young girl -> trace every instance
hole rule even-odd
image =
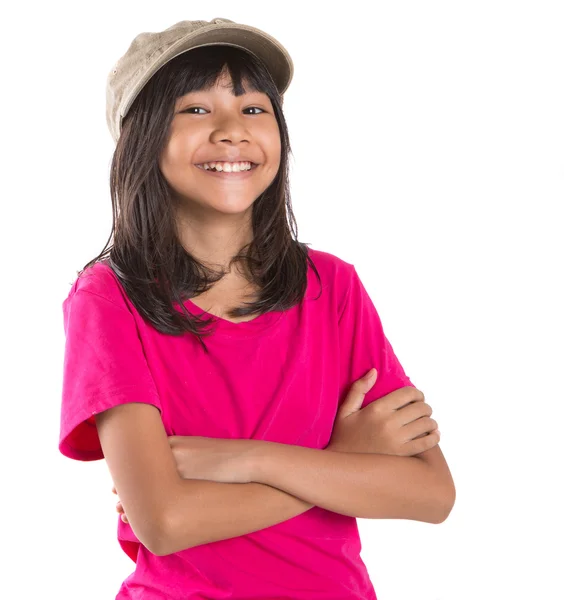
[[[444,521],[455,499],[452,479],[438,445],[437,422],[430,418],[431,410],[405,373],[383,331],[381,320],[353,265],[298,241],[288,182],[289,139],[281,102],[294,73],[291,58],[279,42],[260,30],[225,19],[183,21],[161,32],[138,35],[107,77],[107,122],[116,144],[110,180],[113,209],[113,243],[80,271],[63,305],[66,338],[59,451],[75,460],[106,460],[119,498],[118,541],[135,563],[135,571],[123,582],[116,599],[376,599],[361,553],[356,518],[403,518],[435,523]]]

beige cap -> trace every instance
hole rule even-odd
[[[259,29],[223,18],[216,18],[209,21],[181,21],[161,32],[145,32],[136,36],[126,52],[117,62],[107,78],[106,97],[106,121],[116,144],[121,131],[121,122],[139,93],[154,73],[168,62],[185,51],[203,46],[214,45],[228,45],[238,47],[251,52],[265,63],[281,95],[286,91],[292,79],[294,69],[292,60],[288,52],[276,39]]]

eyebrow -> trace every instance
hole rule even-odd
[[[196,94],[200,94],[210,92],[212,92],[213,87],[212,89],[204,90],[206,89],[195,90],[188,92],[179,98],[184,98],[191,95]],[[249,89],[241,95],[248,95],[257,94],[266,95],[266,92],[263,92],[259,90],[255,90]],[[234,91],[234,88],[230,87],[230,91]]]

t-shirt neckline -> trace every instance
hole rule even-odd
[[[251,334],[259,333],[268,327],[279,321],[286,311],[272,311],[258,315],[251,320],[237,323],[212,314],[197,305],[189,299],[182,302],[184,307],[191,313],[206,320],[212,318],[214,330],[212,337],[216,335],[223,335],[230,337],[241,335],[247,337]]]

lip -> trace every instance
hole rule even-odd
[[[204,174],[215,177],[232,180],[239,180],[248,178],[252,176],[252,175],[259,165],[257,164],[253,164],[250,170],[235,172],[213,171],[205,169],[196,165],[194,165],[196,169]]]

